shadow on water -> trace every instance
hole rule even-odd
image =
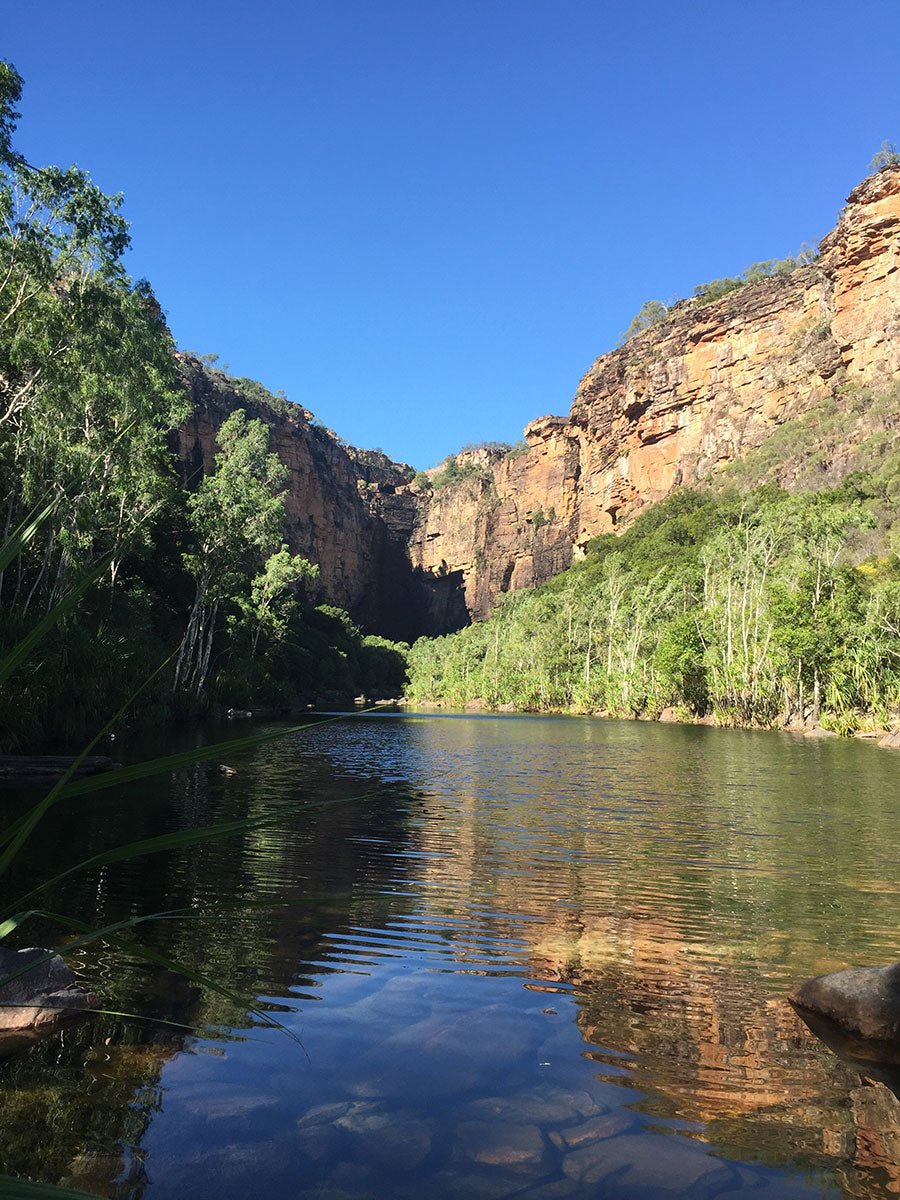
[[[149,1014],[156,1022],[99,1017],[0,1065],[3,1169],[118,1197],[167,1196],[585,1196],[891,1196],[900,1190],[900,1101],[875,1067],[835,1057],[798,1019],[785,997],[798,980],[826,970],[896,957],[896,762],[871,747],[760,734],[569,718],[412,716],[336,724],[244,754],[227,780],[211,764],[57,813],[22,871],[22,879],[118,842],[218,820],[267,815],[278,821],[231,840],[104,868],[47,902],[97,924],[136,912],[187,908],[191,919],[145,926],[148,944],[221,981],[247,1003],[240,1005],[100,949],[82,957],[82,968],[112,1008]],[[304,1050],[247,1015],[252,1005],[270,1011],[303,1041]],[[160,1019],[225,1030],[227,1038],[191,1035],[163,1026]]]

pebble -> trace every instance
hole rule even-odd
[[[409,1171],[421,1164],[431,1151],[432,1133],[430,1125],[416,1114],[405,1110],[385,1110],[376,1105],[361,1103],[352,1106],[335,1124],[351,1135],[355,1158],[363,1157],[368,1161],[394,1170]]]
[[[193,1090],[184,1089],[179,1098],[190,1113],[203,1117],[209,1120],[232,1119],[238,1117],[245,1117],[253,1113],[276,1107],[280,1100],[275,1096],[259,1093],[235,1091],[230,1087],[217,1087],[213,1089],[206,1086]]]
[[[565,1089],[549,1087],[544,1089],[509,1095],[482,1098],[472,1102],[459,1111],[459,1116],[474,1119],[490,1119],[542,1125],[560,1124],[581,1119],[608,1111],[605,1105],[598,1103],[587,1091],[569,1091]]]
[[[296,1125],[300,1130],[319,1125],[332,1123],[345,1114],[350,1107],[350,1101],[332,1103],[319,1105],[310,1109],[301,1117],[297,1119]]]

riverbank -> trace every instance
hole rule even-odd
[[[447,701],[404,697],[392,702],[400,708],[412,708],[428,710],[450,709],[458,712],[558,716],[590,716],[604,719],[627,720],[651,723],[695,725],[717,728],[750,729],[791,734],[809,739],[826,738],[847,738],[874,742],[881,748],[900,750],[900,725],[867,725],[843,731],[833,730],[817,723],[800,724],[796,723],[778,725],[718,720],[714,714],[699,716],[671,707],[663,709],[658,715],[611,713],[605,710],[568,707],[533,709],[505,703],[494,706],[479,698],[472,699],[459,706]]]

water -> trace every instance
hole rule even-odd
[[[225,778],[212,763],[57,811],[19,875],[19,884],[124,840],[235,817],[271,817],[273,822],[230,839],[88,872],[47,898],[47,908],[99,924],[143,913],[184,909],[191,916],[143,925],[132,936],[223,985],[226,996],[106,946],[75,957],[110,1009],[151,1019],[97,1017],[0,1064],[0,1169],[116,1198],[478,1198],[896,1196],[900,1188],[900,1101],[874,1070],[860,1072],[809,1034],[784,999],[796,982],[829,969],[897,959],[900,755],[854,742],[581,718],[385,714],[330,724],[227,758],[239,773]],[[48,938],[58,929],[48,917],[31,934]],[[174,747],[125,746],[125,756]]]

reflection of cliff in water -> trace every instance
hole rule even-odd
[[[698,1123],[693,1133],[727,1156],[786,1166],[799,1164],[836,1171],[848,1194],[869,1196],[900,1189],[900,1102],[880,1081],[835,1057],[805,1026],[785,1000],[797,980],[849,963],[834,948],[862,963],[877,959],[891,930],[895,887],[883,857],[896,840],[894,807],[876,777],[871,795],[836,796],[823,821],[833,765],[804,746],[767,735],[732,735],[718,731],[618,730],[594,735],[640,743],[639,789],[628,774],[621,786],[616,763],[565,792],[578,751],[565,746],[569,763],[524,752],[504,788],[491,781],[489,802],[476,789],[455,798],[452,849],[429,863],[429,882],[454,899],[458,918],[489,900],[497,936],[504,936],[507,913],[532,918],[516,924],[534,980],[570,984],[578,1005],[578,1025],[601,1075],[639,1090],[642,1113]],[[447,819],[445,799],[436,798],[431,829]],[[836,747],[835,758],[856,748]]]
[[[771,995],[769,981],[746,963],[698,961],[694,948],[678,940],[672,924],[646,917],[588,921],[578,940],[568,945],[564,959],[555,959],[536,947],[535,973],[565,979],[574,986],[579,1006],[578,1025],[602,1076],[632,1085],[644,1094],[640,1111],[700,1123],[697,1135],[727,1157],[760,1161],[775,1166],[796,1163],[835,1169],[848,1195],[872,1196],[900,1190],[900,1100],[879,1078],[837,1058],[810,1032],[782,997]]]

